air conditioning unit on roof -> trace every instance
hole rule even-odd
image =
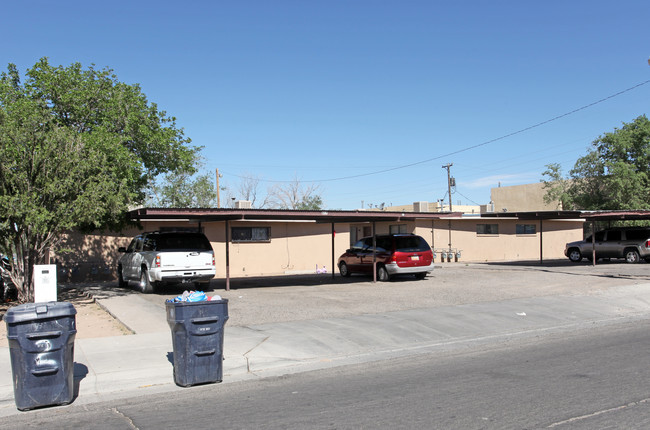
[[[421,201],[417,202],[413,202],[413,208],[414,212],[429,212],[429,205],[427,201]]]
[[[241,200],[235,202],[235,208],[238,209],[250,209],[252,208],[252,204],[251,201]]]

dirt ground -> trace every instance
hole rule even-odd
[[[208,291],[210,295],[218,294],[229,300],[229,326],[240,326],[309,319],[342,317],[352,315],[429,307],[445,306],[551,295],[569,294],[588,295],[623,285],[650,283],[650,264],[646,263],[632,265],[606,262],[595,267],[588,264],[573,264],[565,260],[543,264],[447,264],[438,266],[426,280],[399,279],[386,283],[373,283],[366,277],[343,278],[318,275],[308,276],[245,278],[233,280],[230,291],[225,291],[224,279],[215,280]],[[108,297],[112,294],[140,294],[129,290],[120,290],[114,282],[94,285],[65,284],[59,287],[58,300],[72,303],[76,310],[77,339],[130,335],[130,331],[95,302],[89,292],[99,299]],[[165,313],[165,300],[183,292],[182,286],[142,297],[160,307],[160,312]],[[2,321],[0,325],[0,346],[7,346],[6,323]],[[4,317],[5,312],[16,303],[0,303],[0,318]]]
[[[76,317],[77,333],[75,338],[79,339],[127,335],[132,334],[129,330],[98,305],[92,297],[85,293],[81,289],[71,288],[59,289],[58,300],[72,303],[77,312]],[[14,302],[0,303],[0,318],[2,318],[0,325],[0,346],[8,346],[6,334],[6,323],[4,320],[4,315],[9,308],[18,305]]]

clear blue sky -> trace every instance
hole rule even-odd
[[[561,163],[567,172],[595,138],[649,111],[650,83],[546,124],[503,138],[650,80],[650,2],[643,0],[456,1],[270,1],[45,1],[6,2],[2,8],[0,66],[15,63],[22,73],[45,55],[54,66],[78,62],[112,68],[123,83],[139,83],[149,99],[174,117],[196,146],[205,146],[206,170],[221,169],[223,183],[235,191],[241,176],[253,175],[262,179],[261,192],[278,181],[300,180],[318,184],[327,209],[353,209],[370,204],[403,204],[444,198],[448,184],[444,164],[451,163],[457,186],[453,204],[488,204],[491,187],[539,182],[548,163]]]

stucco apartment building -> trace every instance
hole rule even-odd
[[[218,278],[230,277],[263,276],[302,274],[336,270],[336,259],[359,238],[373,234],[410,233],[424,237],[436,252],[436,263],[455,264],[466,262],[492,262],[564,258],[564,243],[582,238],[584,219],[553,218],[553,212],[544,212],[544,216],[537,216],[531,211],[528,216],[515,215],[494,217],[483,208],[473,207],[468,213],[456,212],[440,212],[436,206],[426,202],[417,202],[411,205],[380,210],[332,211],[310,211],[235,209],[141,209],[130,212],[131,218],[140,222],[143,230],[133,229],[123,232],[92,235],[70,234],[61,247],[71,249],[71,253],[54,253],[53,258],[59,266],[59,278],[63,280],[114,279],[119,246],[127,246],[133,236],[142,231],[188,228],[202,230],[211,242],[215,253]],[[516,211],[518,206],[504,202]]]

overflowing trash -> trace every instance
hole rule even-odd
[[[178,296],[173,299],[169,299],[165,302],[196,302],[209,301],[222,300],[222,297],[218,295],[215,295],[211,297],[207,295],[201,291],[189,291],[185,290],[182,294]]]

